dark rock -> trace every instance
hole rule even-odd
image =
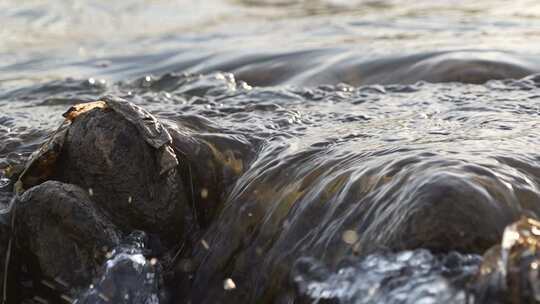
[[[177,167],[165,165],[163,154],[172,155],[166,151],[158,149],[148,143],[149,134],[144,133],[123,115],[109,109],[94,109],[78,115],[68,130],[63,151],[59,160],[60,169],[57,178],[63,181],[79,185],[91,192],[92,200],[111,215],[112,221],[121,229],[126,232],[136,229],[159,234],[165,239],[175,241],[182,237],[184,218],[188,204],[182,182]]]
[[[40,185],[27,190],[15,204],[15,228],[18,245],[33,278],[38,284],[49,281],[56,281],[63,282],[66,287],[75,288],[87,285],[96,275],[109,250],[119,244],[119,233],[109,220],[91,201],[86,191],[77,186],[53,181],[48,181]]]
[[[14,253],[14,240],[12,236],[11,225],[11,216],[7,213],[3,213],[8,209],[0,211],[0,299],[2,299],[2,303],[4,303],[15,296],[17,264],[16,257]],[[14,303],[8,301],[6,303]]]

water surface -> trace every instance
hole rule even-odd
[[[517,211],[536,218],[540,213],[540,161],[539,148],[540,82],[535,73],[540,72],[540,5],[535,1],[373,1],[278,1],[263,0],[154,1],[134,0],[111,3],[107,1],[0,1],[0,169],[20,167],[26,159],[62,121],[61,114],[74,103],[95,100],[109,93],[143,106],[168,124],[186,126],[201,134],[250,137],[261,143],[255,161],[229,191],[225,205],[203,236],[212,250],[196,247],[188,258],[200,266],[200,274],[193,279],[218,299],[287,300],[289,295],[274,293],[279,284],[291,284],[309,300],[331,298],[346,303],[408,303],[444,301],[463,303],[467,298],[466,280],[476,272],[485,243],[472,252],[440,253],[432,242],[404,245],[401,252],[383,254],[368,246],[359,251],[364,258],[341,265],[344,258],[359,253],[343,237],[344,231],[355,231],[361,243],[384,245],[395,240],[384,238],[384,231],[400,224],[385,221],[385,214],[404,210],[370,209],[364,217],[355,210],[355,203],[366,199],[378,206],[398,202],[415,202],[444,188],[454,195],[460,189],[476,199],[517,206]],[[0,203],[6,204],[12,196],[5,169],[0,177]],[[244,294],[223,293],[222,280],[231,275]],[[316,277],[292,262],[302,257],[325,275]],[[262,244],[267,252],[256,272],[249,270]],[[382,231],[379,239],[362,240],[362,233],[368,228]],[[298,276],[286,276],[282,269],[294,269]],[[263,203],[271,205],[271,211],[258,209]],[[359,219],[376,223],[365,228]],[[291,221],[283,221],[283,214],[290,214]],[[281,254],[294,245],[291,255]],[[433,220],[425,225],[445,225]],[[431,252],[420,248],[430,245]]]

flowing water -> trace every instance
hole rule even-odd
[[[230,138],[251,143],[255,148],[241,176],[231,184],[215,219],[201,232],[202,244],[183,258],[198,266],[184,299],[210,303],[237,299],[287,303],[298,294],[297,301],[327,303],[463,303],[469,300],[467,281],[476,275],[484,250],[499,242],[503,227],[521,214],[537,218],[540,213],[540,82],[540,8],[536,1],[463,1],[265,0],[149,1],[74,1],[0,0],[0,203],[7,204],[13,196],[7,168],[18,168],[62,122],[61,114],[72,105],[111,94],[140,105],[171,126],[180,125],[209,138]],[[440,202],[464,202],[464,212],[456,212],[450,203],[423,208],[427,203]],[[231,293],[222,284],[228,276],[235,280],[235,291]],[[131,255],[132,262],[147,267],[140,251]],[[110,264],[130,259],[125,251],[110,259]],[[474,233],[453,232],[456,222]],[[419,212],[426,215],[412,225],[409,221]],[[285,292],[279,292],[284,285],[293,286]],[[148,295],[156,292],[150,285]]]

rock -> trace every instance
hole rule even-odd
[[[16,288],[16,279],[17,265],[16,255],[14,252],[14,239],[12,238],[11,225],[11,218],[9,213],[4,213],[5,210],[1,210],[0,213],[0,298],[3,302],[7,299],[14,297]]]
[[[190,297],[196,303],[211,303],[217,298],[225,302],[259,301],[266,303],[272,302],[287,289],[286,279],[295,260],[303,256],[313,256],[333,268],[348,256],[364,256],[386,250],[394,252],[423,248],[439,253],[453,251],[481,254],[499,241],[506,226],[519,218],[524,209],[514,193],[487,170],[479,166],[470,166],[458,161],[450,161],[435,155],[414,159],[416,163],[401,159],[384,163],[380,158],[350,153],[343,157],[332,152],[337,150],[314,149],[276,156],[272,153],[260,157],[237,182],[218,217],[202,235],[207,245],[195,244],[193,259],[197,268]],[[222,279],[230,276],[239,287],[233,292],[222,290]]]
[[[476,298],[481,302],[498,303],[502,302],[507,303],[540,303],[540,222],[530,218],[522,217],[522,218],[506,228],[500,245],[495,246],[486,253],[475,283]]]
[[[62,282],[70,289],[86,286],[96,275],[109,250],[119,244],[119,232],[111,223],[105,214],[94,205],[86,191],[75,185],[65,184],[55,181],[48,181],[26,191],[16,202],[15,209],[15,230],[18,247],[37,285],[57,281]]]
[[[49,139],[46,140],[39,149],[31,154],[22,173],[20,175],[18,180],[14,186],[16,193],[21,193],[33,186],[40,184],[52,177],[56,172],[56,163],[63,148],[66,135],[66,131],[64,123],[56,132],[50,135]]]
[[[177,167],[178,162],[174,153],[167,143],[170,137],[164,127],[147,112],[127,102],[111,101],[108,109],[98,108],[79,114],[68,129],[62,153],[58,159],[56,179],[81,186],[89,192],[94,202],[110,214],[112,220],[122,231],[127,232],[136,229],[158,234],[164,239],[175,243],[182,237],[184,225],[184,217],[189,207],[181,176]]]

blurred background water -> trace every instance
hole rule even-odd
[[[510,52],[510,59],[498,53],[478,53],[472,56],[481,59],[526,62],[531,70],[538,70],[538,55],[540,31],[540,4],[533,0],[501,1],[486,0],[472,1],[428,1],[298,0],[282,1],[244,0],[169,1],[151,0],[101,1],[79,1],[1,0],[0,5],[0,66],[2,86],[18,81],[39,81],[69,77],[98,77],[110,80],[117,80],[146,74],[176,71],[191,72],[206,72],[214,70],[235,71],[249,80],[250,70],[277,71],[287,75],[268,82],[313,83],[337,82],[331,75],[317,78],[313,74],[330,69],[338,63],[356,66],[380,60],[387,61],[403,56],[432,52],[455,50],[482,50]],[[467,54],[456,54],[454,58],[468,58]]]

